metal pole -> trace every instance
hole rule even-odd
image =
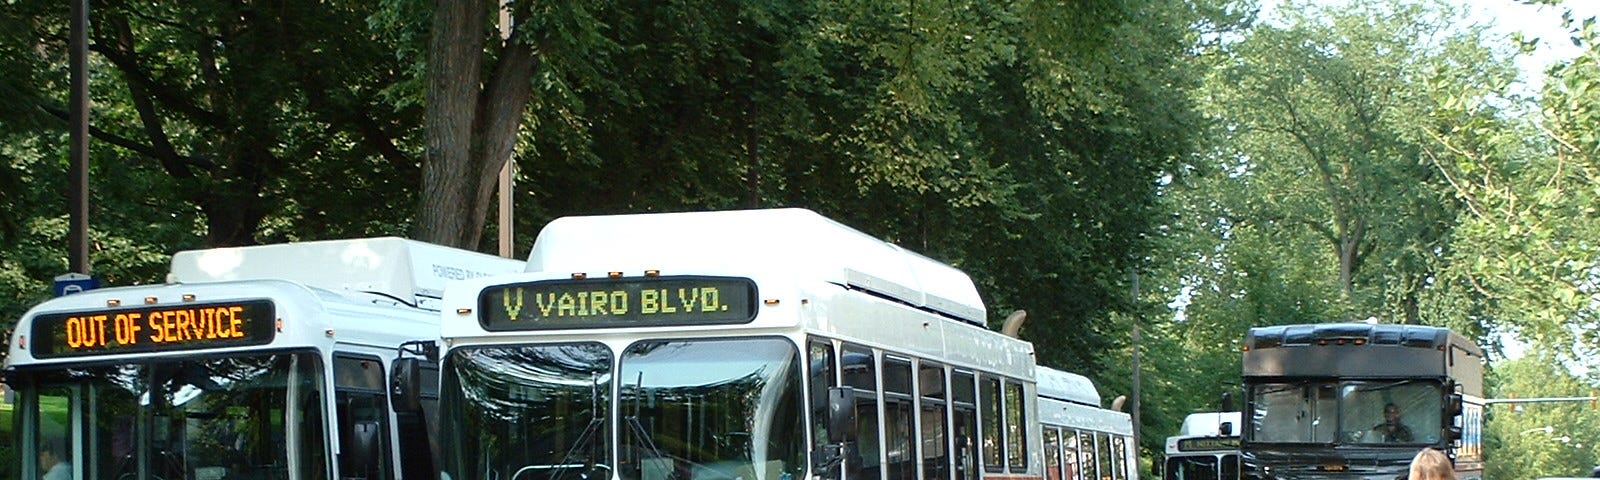
[[[514,148],[513,153],[506,161],[499,174],[499,196],[498,223],[499,255],[506,258],[515,258],[514,245],[513,196],[515,167],[514,162]],[[512,19],[509,7],[509,0],[502,0],[500,4],[499,17],[499,31],[503,42],[509,42],[512,31]]]
[[[1139,325],[1140,318],[1139,299],[1139,276],[1136,270],[1132,274],[1132,288],[1134,313],[1133,317],[1132,340],[1132,404],[1131,408],[1134,446],[1136,453],[1141,445],[1141,408],[1140,351],[1141,335]]]
[[[88,196],[89,168],[88,164],[89,114],[87,63],[87,39],[89,4],[88,0],[72,0],[71,5],[71,36],[69,48],[69,62],[71,90],[70,96],[69,197],[69,270],[76,273],[90,274],[88,239]]]

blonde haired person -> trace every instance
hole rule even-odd
[[[1448,457],[1441,451],[1431,448],[1425,448],[1416,455],[1411,462],[1407,480],[1456,480],[1453,465]]]

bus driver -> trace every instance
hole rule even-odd
[[[1387,403],[1383,411],[1384,421],[1371,429],[1368,441],[1379,440],[1385,443],[1412,443],[1414,438],[1411,429],[1400,421],[1400,411],[1395,403]]]

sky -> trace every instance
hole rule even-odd
[[[1513,32],[1521,32],[1527,37],[1540,39],[1539,46],[1532,54],[1519,59],[1518,66],[1522,73],[1522,80],[1530,86],[1532,91],[1537,91],[1542,82],[1544,67],[1555,61],[1569,59],[1580,53],[1579,48],[1573,45],[1566,30],[1561,27],[1561,18],[1563,10],[1572,9],[1575,19],[1600,17],[1600,0],[1566,0],[1559,6],[1527,5],[1517,0],[1460,0],[1461,4],[1470,9],[1475,18],[1491,26],[1491,31],[1508,39]],[[1281,0],[1259,0],[1262,10],[1262,17],[1270,21],[1276,6]],[[1346,0],[1314,0],[1320,2],[1338,5]]]
[[[1566,30],[1561,27],[1561,15],[1564,10],[1570,9],[1575,19],[1600,17],[1600,0],[1567,0],[1560,6],[1529,6],[1513,0],[1469,0],[1465,2],[1484,18],[1491,19],[1492,30],[1507,36],[1518,31],[1529,37],[1540,39],[1539,46],[1530,56],[1518,60],[1518,66],[1524,76],[1523,80],[1536,88],[1541,83],[1543,68],[1552,62],[1572,58],[1580,53],[1580,49],[1572,44]]]

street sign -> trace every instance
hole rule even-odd
[[[55,296],[59,297],[97,288],[99,285],[99,279],[88,275],[77,273],[68,273],[54,277],[53,290]]]

